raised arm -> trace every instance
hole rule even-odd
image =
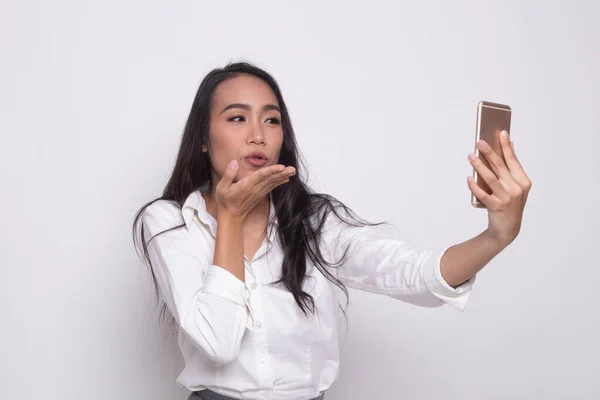
[[[249,294],[245,284],[245,274],[242,224],[249,211],[274,188],[289,181],[289,177],[295,174],[295,168],[277,165],[264,168],[234,183],[238,167],[237,162],[231,162],[216,187],[215,195],[218,203],[217,222],[218,228],[212,263],[205,261],[211,257],[200,253],[199,247],[189,238],[186,225],[169,231],[168,229],[181,224],[181,210],[165,201],[157,202],[147,208],[142,219],[150,260],[163,299],[182,330],[198,348],[214,361],[222,364],[230,362],[237,356],[248,320],[251,316],[248,298]]]
[[[174,206],[166,202],[157,202],[147,208],[142,219],[150,260],[159,287],[160,295],[181,329],[195,346],[209,358],[217,363],[224,364],[229,362],[237,356],[249,316],[247,304],[247,289],[242,281],[231,272],[217,265],[206,262],[207,258],[192,241],[188,235],[186,226],[160,233],[181,223],[180,211]],[[227,234],[218,239],[226,239]]]
[[[442,277],[440,267],[442,257],[448,248],[430,249],[416,247],[403,240],[395,228],[390,225],[383,226],[349,227],[332,215],[328,219],[323,237],[323,244],[331,261],[338,261],[347,249],[345,262],[335,269],[337,276],[346,286],[364,291],[386,295],[413,304],[425,307],[436,307],[448,303],[463,312],[470,295],[475,276],[454,289]]]

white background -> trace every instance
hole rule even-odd
[[[182,365],[174,337],[159,326],[149,274],[137,260],[130,238],[131,219],[138,207],[161,192],[173,164],[180,136],[199,82],[210,69],[244,58],[269,70],[280,82],[315,189],[333,194],[370,220],[388,220],[400,226],[407,240],[422,246],[439,246],[466,240],[486,228],[486,211],[471,208],[466,178],[472,172],[466,156],[473,150],[477,101],[486,100],[510,104],[514,110],[512,132],[516,150],[534,183],[520,237],[481,272],[465,314],[448,306],[430,310],[353,290],[349,337],[345,346],[340,378],[326,399],[600,399],[599,357],[600,317],[597,306],[600,271],[598,256],[600,213],[600,1],[474,1],[370,2],[96,1],[2,1],[0,10],[0,83],[1,263],[0,398],[76,400],[183,399],[188,395],[174,383]]]

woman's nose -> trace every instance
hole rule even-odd
[[[265,142],[265,138],[262,130],[262,126],[259,124],[250,124],[250,129],[248,133],[248,139],[247,139],[249,143],[260,144],[264,144]]]

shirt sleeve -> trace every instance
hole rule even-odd
[[[345,254],[345,261],[335,268],[337,277],[348,287],[374,293],[383,294],[416,305],[426,307],[437,307],[448,303],[460,311],[464,311],[472,290],[476,277],[472,278],[455,289],[443,279],[440,269],[442,256],[450,247],[435,249],[420,249],[403,240],[394,225],[355,227],[346,225],[335,216],[329,215],[323,235],[324,245],[333,262],[339,262]]]
[[[168,230],[183,223],[180,210],[165,202],[160,201],[153,204],[146,209],[142,218],[142,225],[150,259],[161,297],[181,329],[195,346],[212,360],[220,364],[225,364],[233,360],[238,354],[249,316],[249,310],[247,305],[248,293],[244,283],[228,271],[220,267],[206,262],[206,258],[201,254],[188,235],[186,226]]]

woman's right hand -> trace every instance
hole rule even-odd
[[[233,183],[238,170],[238,162],[234,160],[230,162],[222,178],[217,185],[215,197],[220,212],[224,211],[232,217],[238,219],[243,220],[246,216],[257,204],[264,199],[267,194],[277,187],[288,182],[291,176],[295,175],[296,171],[294,167],[286,167],[280,164],[262,168],[237,182]]]

